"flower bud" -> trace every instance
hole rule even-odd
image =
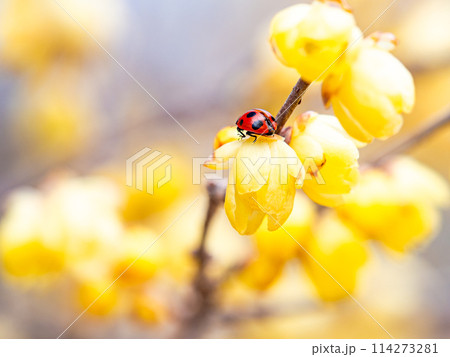
[[[342,203],[344,195],[349,193],[358,180],[358,162],[359,152],[355,144],[349,137],[335,117],[327,115],[320,115],[314,112],[306,112],[299,117],[294,124],[290,144],[302,162],[307,175],[303,184],[303,191],[314,201],[325,206],[334,206]]]
[[[354,16],[346,10],[340,1],[332,2],[315,0],[311,5],[305,4],[294,5],[283,10],[272,19],[270,40],[273,50],[280,61],[287,66],[297,69],[303,79],[307,82],[311,82],[322,79],[335,61],[343,54],[350,42],[355,24]]]
[[[360,45],[349,50],[349,55],[341,62],[336,70],[325,79],[322,88],[322,95],[326,105],[332,105],[334,112],[347,132],[357,140],[368,143],[374,138],[385,139],[397,133],[400,129],[403,123],[402,113],[409,113],[412,109],[415,99],[415,90],[412,76],[402,63],[389,52],[395,44],[395,38],[390,34],[377,33],[362,41]]]
[[[338,208],[339,215],[357,227],[372,239],[380,242],[385,246],[397,252],[405,252],[423,245],[428,242],[439,225],[439,216],[437,208],[448,205],[450,201],[450,195],[448,186],[443,179],[427,168],[409,159],[402,158],[396,160],[390,164],[386,171],[379,169],[374,169],[364,172],[360,183],[348,197],[346,203]]]

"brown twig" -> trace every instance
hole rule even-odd
[[[450,123],[450,111],[447,110],[441,114],[434,120],[428,122],[415,131],[411,134],[402,139],[398,140],[398,142],[391,145],[391,147],[379,153],[374,157],[366,161],[368,165],[374,166],[378,166],[382,164],[387,160],[393,156],[402,153],[406,151],[415,145],[419,144],[422,140],[431,135],[437,130],[441,128]]]
[[[284,104],[276,116],[277,128],[276,132],[277,134],[281,131],[291,115],[295,109],[301,102],[303,96],[310,84],[304,81],[300,78],[294,87],[286,100]]]
[[[306,311],[313,311],[318,308],[320,308],[320,304],[317,304],[311,301],[293,301],[291,302],[287,301],[282,304],[277,303],[275,304],[262,304],[249,306],[247,309],[237,311],[225,312],[218,316],[218,323],[227,324],[233,324],[243,322],[250,320],[258,320],[268,318],[292,316]]]
[[[178,336],[182,338],[194,338],[199,336],[203,330],[206,320],[213,308],[213,297],[216,284],[206,275],[206,268],[211,258],[207,251],[206,243],[211,222],[217,210],[223,204],[225,190],[221,184],[214,181],[207,184],[208,199],[208,206],[201,235],[198,249],[192,253],[197,265],[197,270],[192,283],[194,294],[194,300],[192,305],[191,314],[184,322]]]

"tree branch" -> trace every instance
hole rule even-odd
[[[301,102],[303,96],[310,84],[304,81],[300,78],[292,90],[284,104],[276,116],[277,128],[276,132],[277,134],[281,131],[291,115],[295,109]]]
[[[177,337],[188,338],[194,338],[200,336],[206,320],[213,308],[213,296],[216,284],[206,275],[206,268],[211,258],[207,251],[206,246],[209,228],[213,218],[218,209],[222,204],[224,200],[224,195],[225,191],[220,183],[214,181],[207,183],[208,201],[208,208],[205,216],[204,223],[199,243],[199,247],[192,253],[197,265],[197,270],[192,282],[192,286],[194,293],[194,299],[192,309],[192,314],[184,321]]]

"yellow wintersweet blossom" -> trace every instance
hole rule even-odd
[[[262,255],[251,260],[238,276],[238,280],[244,284],[247,287],[253,290],[260,291],[265,291],[272,287],[280,278],[282,274],[285,262]]]
[[[90,50],[94,49],[96,45],[83,30],[77,22],[81,23],[84,27],[90,31],[100,43],[105,44],[117,35],[117,31],[121,26],[121,18],[124,12],[120,0],[102,0],[93,2],[89,0],[58,0],[63,9],[54,2],[29,0],[6,0],[1,3],[0,22],[1,58],[9,65],[15,69],[24,70],[33,70],[38,73],[62,58],[67,61],[69,60],[75,63]],[[73,20],[65,11],[70,13],[77,21]]]
[[[71,69],[58,70],[57,75],[48,78],[44,81],[39,81],[37,86],[34,82],[26,86],[20,93],[13,109],[17,119],[14,123],[14,133],[18,140],[27,140],[46,155],[52,157],[66,157],[82,150],[91,137],[92,131],[91,121],[100,115],[88,94],[79,87],[75,80],[78,75]]]
[[[449,205],[450,199],[450,193],[447,183],[439,176],[429,169],[411,159],[403,157],[397,159],[390,163],[386,170],[379,168],[367,170],[362,176],[360,183],[348,198],[348,203],[338,208],[340,216],[365,232],[368,237],[381,242],[394,251],[405,252],[423,245],[429,241],[438,227],[440,218],[438,208]]]
[[[358,169],[358,162],[359,152],[355,143],[348,135],[334,116],[318,114],[310,111],[301,115],[294,123],[290,144],[302,162],[307,174],[302,189],[313,201],[326,206],[335,206],[343,203],[345,195],[349,193],[357,182],[359,174]]]
[[[280,61],[287,66],[295,68],[306,82],[311,82],[323,79],[331,65],[344,53],[352,38],[352,34],[355,28],[355,21],[353,15],[345,9],[340,1],[321,1],[317,0],[309,4],[300,4],[289,7],[278,13],[271,22],[270,40],[273,50]]]
[[[121,205],[121,216],[127,222],[133,224],[153,219],[157,221],[161,219],[161,213],[166,212],[179,200],[192,192],[192,179],[185,173],[193,169],[186,164],[188,160],[179,159],[184,158],[184,154],[178,153],[171,157],[167,164],[162,165],[150,173],[146,170],[142,170],[142,189],[135,186],[125,186],[122,173],[116,175],[116,180],[118,184],[124,186],[124,199]],[[160,187],[159,183],[165,181],[169,176],[171,178]],[[159,154],[158,159],[164,160],[165,155]],[[171,171],[168,176],[166,169],[170,166]],[[161,152],[170,152],[168,148],[164,151],[164,147]],[[153,193],[149,194],[151,188]],[[152,153],[156,153],[153,149]]]
[[[30,189],[23,189],[12,194],[9,198],[6,205],[6,212],[2,220],[0,227],[0,244],[1,260],[5,270],[9,274],[13,276],[34,278],[48,274],[61,272],[64,268],[66,263],[65,244],[54,231],[55,227],[45,214],[43,207],[45,205],[44,201],[44,197],[39,191]]]
[[[87,280],[79,281],[76,286],[77,290],[77,297],[82,309],[88,308],[86,312],[91,315],[104,316],[109,315],[117,311],[120,301],[120,291],[117,286],[114,285],[110,287],[111,281],[107,279],[94,280]]]
[[[401,128],[403,121],[402,113],[408,113],[412,110],[415,100],[415,93],[414,82],[411,74],[398,59],[388,52],[394,47],[395,39],[391,34],[376,33],[362,41],[360,45],[352,47],[344,60],[340,62],[335,71],[325,79],[322,89],[322,96],[327,106],[331,104],[335,114],[350,135],[360,141],[368,143],[375,138],[384,139],[396,134]]]
[[[310,255],[305,254],[303,260],[303,267],[310,278],[320,298],[325,301],[335,301],[344,298],[348,296],[347,292],[352,294],[356,288],[359,269],[366,263],[368,256],[368,251],[365,245],[362,234],[355,229],[341,221],[335,212],[330,211],[322,216],[316,227],[313,238],[305,247]]]
[[[120,189],[112,181],[104,178],[92,176],[78,179],[65,174],[55,174],[45,181],[42,190],[21,189],[12,194],[6,206],[6,212],[0,224],[1,252],[5,269],[13,276],[30,277],[68,270],[78,276],[89,276],[94,271],[106,274],[119,249],[124,228],[119,216]]]
[[[304,172],[296,154],[284,141],[283,137],[275,135],[273,136],[259,136],[255,142],[253,138],[248,138],[238,141],[229,142],[215,151],[211,160],[205,163],[205,166],[215,169],[228,169],[230,160],[232,161],[225,200],[225,211],[232,225],[240,234],[245,235],[253,234],[258,229],[267,213],[268,216],[268,229],[272,231],[278,229],[288,218],[292,210],[294,201],[296,185],[300,187],[304,177]]]
[[[120,249],[121,238],[125,230],[119,216],[119,206],[121,198],[120,189],[112,180],[99,176],[73,177],[61,175],[63,176],[48,179],[46,183],[49,187],[46,199],[48,205],[44,214],[52,220],[54,227],[53,233],[66,243],[66,251],[68,262],[72,268],[89,260],[97,260],[101,257],[105,262],[113,260],[116,252]]]
[[[294,207],[290,216],[282,226],[285,229],[279,229],[275,231],[271,232],[263,225],[258,229],[254,236],[255,243],[258,254],[268,257],[274,260],[285,262],[297,256],[301,250],[300,244],[302,245],[311,238],[311,233],[312,225],[315,219],[316,212],[313,203],[303,194],[297,192],[294,202]]]
[[[159,266],[163,266],[164,256],[164,252],[162,252],[160,245],[156,244],[149,249],[150,246],[157,238],[156,234],[146,227],[135,227],[127,229],[117,261],[113,265],[113,276],[121,276],[119,284],[130,285],[138,285],[147,282],[155,276]]]
[[[152,324],[156,324],[161,323],[167,320],[170,316],[170,311],[167,305],[150,294],[142,292],[134,292],[131,297],[131,311],[134,316],[147,323]]]

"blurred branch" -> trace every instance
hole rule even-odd
[[[373,158],[368,160],[367,159],[367,163],[374,166],[378,166],[382,164],[387,160],[393,156],[404,152],[408,150],[412,147],[422,142],[422,140],[435,133],[439,129],[450,123],[450,111],[447,110],[441,114],[434,120],[429,121],[418,129],[416,131],[395,143],[389,148],[381,152]]]
[[[299,302],[295,301],[293,302],[287,302],[268,305],[253,306],[243,310],[228,312],[219,315],[219,323],[228,324],[233,324],[243,322],[250,320],[256,320],[270,318],[290,317],[297,314],[303,313],[307,311],[312,311],[321,306],[314,302]]]
[[[213,297],[217,284],[208,277],[206,273],[206,268],[211,258],[207,251],[206,245],[207,241],[209,228],[213,218],[219,207],[223,204],[225,191],[223,185],[217,182],[213,181],[207,184],[208,199],[208,208],[205,216],[204,223],[199,243],[199,247],[192,253],[197,265],[197,270],[192,282],[192,286],[194,293],[193,312],[183,323],[178,337],[185,338],[192,338],[199,337],[203,330],[206,321],[210,313],[214,309]]]
[[[303,96],[310,84],[304,81],[300,78],[292,90],[284,104],[278,113],[276,117],[277,127],[276,134],[280,133],[284,126],[295,109],[301,102]]]

